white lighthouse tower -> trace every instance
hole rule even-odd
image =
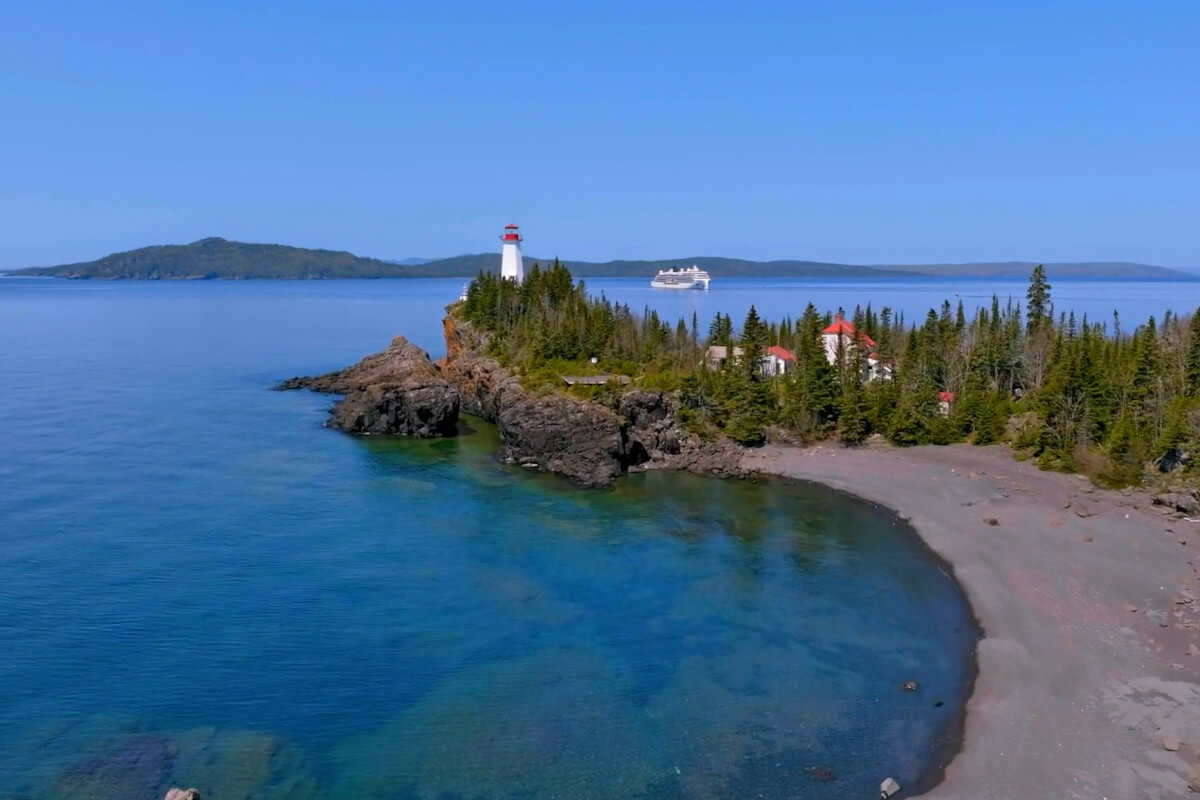
[[[524,273],[522,256],[520,248],[521,237],[518,226],[514,224],[510,224],[505,227],[505,233],[500,237],[502,242],[501,265],[501,278],[512,280],[519,284],[523,281]]]

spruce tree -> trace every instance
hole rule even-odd
[[[1186,365],[1186,375],[1187,391],[1193,395],[1200,393],[1200,308],[1190,318],[1188,328]]]
[[[847,366],[842,373],[842,386],[838,422],[838,435],[843,444],[850,446],[860,444],[866,439],[869,433],[868,407],[862,382],[858,370]]]
[[[764,355],[770,339],[770,333],[767,327],[761,320],[754,305],[751,305],[743,322],[740,344],[744,352],[742,359],[743,370],[753,381],[762,377],[760,367],[760,360]]]
[[[885,305],[880,312],[880,322],[877,336],[875,337],[877,341],[877,352],[880,358],[885,360],[894,356],[893,343],[892,320],[892,309]]]
[[[1027,333],[1031,334],[1043,325],[1050,322],[1051,309],[1050,304],[1050,291],[1051,287],[1047,280],[1043,266],[1039,264],[1032,271],[1026,297],[1027,301],[1026,309],[1027,327]]]

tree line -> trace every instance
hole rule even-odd
[[[601,296],[593,299],[558,261],[543,270],[535,263],[520,286],[483,272],[471,283],[458,313],[491,334],[490,352],[532,384],[556,385],[563,373],[593,371],[630,374],[644,387],[678,391],[685,425],[703,435],[724,435],[749,445],[760,443],[774,430],[808,442],[835,438],[851,446],[879,433],[897,445],[1010,442],[1047,468],[1085,472],[1114,486],[1140,483],[1149,468],[1190,469],[1189,455],[1200,440],[1200,315],[1155,317],[1127,331],[1116,315],[1106,321],[1055,312],[1044,268],[1034,268],[1023,305],[993,297],[990,304],[969,313],[947,301],[913,324],[889,309],[856,308],[845,318],[858,334],[847,341],[840,337],[831,360],[820,334],[836,317],[809,304],[798,317],[771,322],[761,319],[753,306],[738,327],[728,315],[717,314],[701,331],[696,316],[670,324],[649,307],[638,312]],[[763,373],[758,358],[770,344],[782,346],[796,356],[787,374],[776,378]],[[886,380],[865,380],[864,360],[867,353],[887,368]],[[714,365],[705,356],[709,345],[725,346],[730,357]]]

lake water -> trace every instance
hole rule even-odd
[[[913,534],[885,512],[815,487],[713,480],[678,474],[636,475],[605,491],[587,491],[495,461],[495,432],[478,422],[456,439],[429,441],[358,440],[322,427],[329,397],[268,391],[277,379],[348,364],[401,332],[438,351],[440,306],[462,286],[454,281],[115,283],[12,279],[0,285],[0,797],[155,799],[170,785],[198,786],[208,798],[566,798],[871,797],[888,774],[914,789],[929,785],[954,747],[977,634],[961,592]],[[701,297],[663,297],[666,305],[760,296],[732,288]],[[639,286],[599,281],[611,295],[641,305]],[[797,302],[774,290],[761,305],[772,315]]]
[[[1023,305],[1028,281],[847,281],[788,279],[715,279],[709,291],[652,289],[643,279],[602,279],[586,281],[589,287],[640,312],[647,305],[672,322],[682,317],[690,323],[693,312],[698,318],[702,336],[707,330],[707,324],[718,311],[731,315],[737,327],[752,303],[763,318],[778,322],[784,315],[797,319],[810,301],[821,313],[844,308],[848,316],[856,306],[871,304],[875,312],[886,306],[903,313],[908,324],[921,324],[930,309],[939,310],[946,299],[954,305],[961,301],[969,317],[980,306],[989,307],[994,294],[1004,306],[1009,299]],[[1052,299],[1056,312],[1070,312],[1111,326],[1114,311],[1119,313],[1122,330],[1130,331],[1153,315],[1160,321],[1165,310],[1180,314],[1193,312],[1200,304],[1200,280],[1172,282],[1071,281],[1052,282]]]

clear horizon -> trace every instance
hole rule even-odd
[[[890,4],[716,4],[567,6],[531,3],[399,9],[383,3],[173,6],[52,2],[10,9],[0,36],[0,94],[10,122],[0,134],[6,180],[0,190],[0,270],[78,262],[154,244],[182,244],[209,236],[340,250],[389,260],[491,251],[505,222],[522,224],[529,251],[591,261],[678,258],[680,253],[721,253],[752,260],[798,259],[849,264],[1124,261],[1180,268],[1200,268],[1200,246],[1190,232],[1200,211],[1197,156],[1200,7],[1178,1],[1137,8],[1124,3]]]

